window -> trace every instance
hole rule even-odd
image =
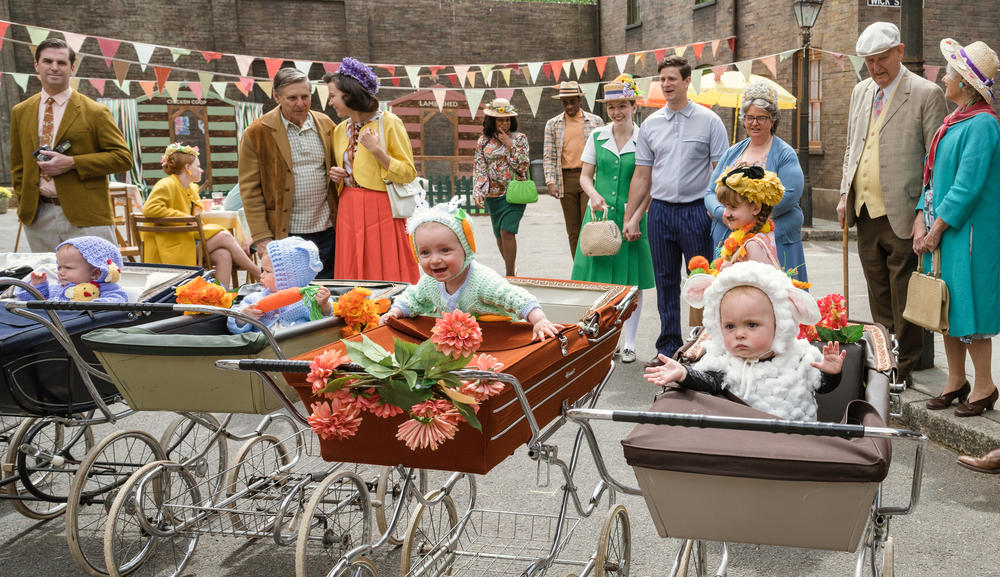
[[[821,132],[821,113],[822,91],[822,53],[816,50],[810,51],[809,74],[809,145],[810,149],[822,149]]]
[[[627,27],[639,25],[641,23],[640,19],[639,0],[627,0],[627,20],[626,25]]]

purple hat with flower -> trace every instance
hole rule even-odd
[[[338,73],[353,78],[359,82],[364,90],[369,93],[373,97],[377,95],[379,84],[378,77],[370,67],[351,57],[345,57],[341,63]]]

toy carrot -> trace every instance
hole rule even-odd
[[[303,296],[299,288],[294,287],[286,289],[280,290],[273,293],[262,298],[252,306],[263,312],[269,312],[289,305],[301,300]]]

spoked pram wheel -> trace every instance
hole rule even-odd
[[[70,486],[67,510],[66,530],[68,544],[74,559],[83,571],[96,577],[102,577],[109,573],[104,561],[104,535],[108,512],[121,486],[138,470],[147,464],[165,459],[165,455],[159,442],[146,433],[134,430],[125,430],[113,433],[98,443],[96,447],[87,454],[76,473]]]
[[[864,561],[868,567],[867,573],[874,577],[893,577],[894,573],[894,542],[893,537],[887,536],[884,542],[875,537],[865,548],[866,552]]]
[[[393,516],[401,498],[405,498],[402,503],[403,509],[395,527],[387,542],[395,547],[402,544],[409,521],[417,502],[412,492],[413,489],[421,495],[427,494],[428,480],[427,472],[421,469],[409,468],[403,469],[413,477],[410,493],[404,497],[402,494],[405,478],[395,467],[384,467],[379,473],[375,501],[373,509],[376,523],[380,534],[384,534]]]
[[[94,444],[93,434],[90,426],[72,427],[47,419],[28,418],[23,420],[11,437],[3,466],[6,475],[18,477],[18,481],[4,486],[5,493],[28,498],[24,500],[12,500],[12,507],[23,515],[35,519],[51,519],[65,512],[70,486],[78,465]],[[23,452],[19,449],[23,444],[30,452]]]
[[[197,482],[202,483],[209,479],[216,480],[209,491],[201,491],[207,500],[215,496],[219,489],[218,483],[222,473],[228,464],[228,448],[226,436],[216,433],[223,427],[216,417],[208,413],[196,413],[196,420],[180,415],[173,420],[161,436],[160,443],[169,459],[185,466]],[[212,445],[205,449],[208,442]]]
[[[421,573],[429,575],[450,575],[455,556],[453,547],[443,542],[447,536],[458,523],[458,516],[455,504],[451,497],[447,495],[441,496],[439,491],[433,491],[425,496],[428,501],[441,499],[429,507],[423,504],[418,505],[412,512],[409,526],[404,539],[400,564],[401,575],[406,575],[418,567],[422,569]]]
[[[355,473],[344,471],[336,471],[326,476],[313,493],[302,515],[296,541],[296,577],[313,577],[327,575],[346,553],[354,548],[371,541],[370,498],[366,483]]]
[[[332,577],[379,577],[379,574],[374,564],[367,557],[361,557],[351,562],[349,566],[331,576]]]
[[[227,499],[235,495],[239,496],[237,502],[230,504],[229,509],[238,511],[244,502],[251,504],[258,494],[264,494],[269,487],[279,480],[276,476],[279,469],[290,464],[290,456],[287,448],[276,436],[265,434],[253,438],[242,445],[234,458],[234,465],[227,471],[223,484],[223,499]],[[244,529],[244,520],[238,512],[231,513],[233,526],[237,529]],[[285,520],[284,525],[290,525],[298,519],[293,512],[291,518]],[[281,531],[288,534],[295,528],[290,526],[288,531]]]
[[[629,575],[631,547],[631,531],[628,513],[624,506],[619,504],[612,509],[600,533],[595,560],[595,577],[603,577],[607,576],[624,577]]]
[[[198,536],[196,532],[179,530],[183,523],[200,513],[200,506],[204,497],[198,491],[195,480],[186,467],[181,467],[170,461],[158,461],[142,467],[121,486],[111,506],[104,539],[104,561],[111,577],[126,575],[139,576],[172,577],[181,573],[194,551]]]

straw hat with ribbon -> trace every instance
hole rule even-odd
[[[644,96],[638,89],[637,85],[633,77],[629,74],[622,74],[612,81],[604,85],[604,98],[596,100],[599,102],[607,102],[621,100],[634,101],[639,97]]]
[[[508,117],[514,117],[518,115],[517,109],[512,105],[508,99],[504,98],[495,98],[484,110],[485,115],[499,118]]]
[[[564,81],[557,86],[559,93],[551,98],[558,99],[576,97],[582,97],[583,95],[582,91],[577,81]]]
[[[984,41],[977,41],[964,48],[953,39],[945,38],[940,42],[940,49],[947,62],[954,70],[988,102],[992,102],[994,98],[994,81],[998,68],[998,55]]]

